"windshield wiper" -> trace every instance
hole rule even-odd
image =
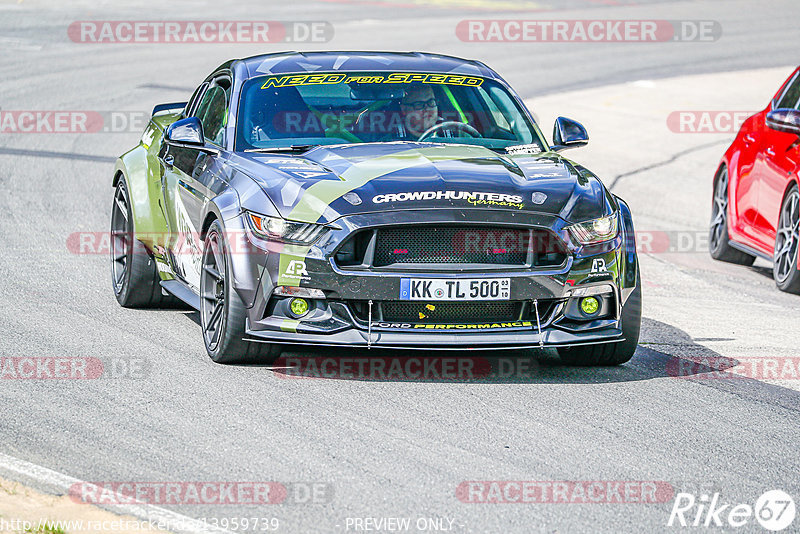
[[[311,149],[321,145],[311,144],[305,145],[293,145],[286,147],[271,147],[257,148],[245,149],[244,152],[305,152]]]

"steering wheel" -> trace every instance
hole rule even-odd
[[[456,121],[447,121],[433,126],[427,130],[419,137],[418,141],[422,141],[430,137],[437,131],[452,128],[465,132],[474,138],[481,138],[483,137],[475,128],[468,124]]]

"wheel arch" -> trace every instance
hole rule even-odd
[[[162,206],[162,189],[161,171],[157,158],[142,145],[140,144],[117,159],[111,186],[116,187],[123,180],[128,193],[130,207],[133,217],[133,227],[137,237],[148,249],[153,250],[155,246],[165,244],[168,237],[168,226]]]
[[[780,219],[780,212],[787,197],[792,190],[796,189],[800,191],[800,181],[797,174],[794,174],[788,182],[786,187],[783,193],[780,205],[778,216],[778,222]],[[798,254],[797,261],[797,267],[800,271],[800,254]]]
[[[713,185],[715,188],[723,170],[729,171],[728,172],[730,182],[730,177],[729,166],[727,162],[723,160],[718,166],[715,172],[713,180]]]
[[[788,182],[783,192],[781,199],[781,208],[783,203],[790,192],[794,187],[800,190],[800,180],[798,180],[798,176],[792,176]]]
[[[220,225],[229,249],[233,253],[229,254],[229,265],[232,275],[232,287],[239,295],[246,308],[251,308],[256,298],[262,272],[265,268],[265,259],[269,253],[252,248],[247,241],[244,217],[242,210],[235,201],[239,198],[233,193],[216,196],[207,206],[200,232],[201,238],[204,243],[210,228],[215,221]]]
[[[124,162],[122,158],[118,158],[116,162],[111,185],[114,190],[119,186],[120,182],[124,183],[128,196],[128,200],[133,217],[134,232],[136,228],[136,207],[132,198],[131,187],[128,179]]]
[[[238,225],[229,220],[241,211],[238,202],[238,196],[230,188],[226,188],[223,192],[214,197],[206,204],[202,218],[202,223],[200,227],[200,238],[204,240],[211,225],[216,219],[225,230],[231,222],[234,230],[238,229]]]
[[[220,218],[216,212],[211,209],[206,215],[202,224],[200,234],[200,239],[205,240],[208,230],[213,222],[220,219]]]
[[[634,289],[641,284],[636,238],[632,214],[627,202],[614,194],[614,197],[618,204],[622,221],[620,229],[623,235],[622,264],[624,269],[621,273],[620,280],[623,297],[623,301],[627,301],[627,299]]]
[[[728,193],[729,201],[728,203],[730,207],[730,199],[731,187],[732,179],[730,170],[730,166],[726,160],[722,160],[718,166],[714,174],[714,177],[712,183],[712,205],[713,207],[714,197],[713,195],[716,190],[716,188],[723,171],[727,172],[728,180]]]
[[[736,231],[738,218],[738,205],[736,205],[734,192],[737,186],[735,182],[736,177],[732,176],[731,167],[727,159],[723,159],[720,163],[714,175],[712,186],[711,208],[713,214],[714,198],[718,183],[723,171],[727,173],[728,184],[727,185],[727,195],[728,199],[727,203],[726,224],[730,235],[732,227],[734,231],[733,234],[737,235]]]
[[[124,174],[122,170],[120,169],[116,169],[112,181],[112,188],[116,188],[121,179],[124,179]]]

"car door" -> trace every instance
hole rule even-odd
[[[755,218],[758,197],[757,174],[756,161],[763,142],[762,133],[766,112],[762,111],[750,117],[743,123],[741,131],[741,138],[736,155],[731,161],[735,166],[735,176],[731,176],[730,188],[732,217],[731,221],[737,233],[743,234],[749,238],[754,238],[753,222]]]
[[[174,273],[194,290],[199,293],[200,269],[203,244],[200,234],[204,205],[213,194],[209,187],[218,180],[219,156],[206,150],[188,147],[180,147],[172,145],[164,156],[167,168],[164,174],[164,194],[168,221],[170,222],[170,259]],[[225,133],[231,88],[231,80],[227,74],[211,80],[201,97],[194,114],[201,122],[206,145],[221,152],[225,145]]]
[[[754,227],[764,245],[771,252],[774,246],[781,203],[789,180],[798,167],[798,135],[774,130],[768,129],[763,150],[760,156],[758,178],[759,197]],[[800,109],[800,76],[796,74],[794,79],[789,83],[781,96],[773,102],[772,109]]]

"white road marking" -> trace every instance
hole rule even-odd
[[[150,521],[167,525],[169,530],[177,534],[211,533],[218,534],[234,534],[229,531],[215,527],[199,520],[153,505],[145,503],[130,504],[96,505],[99,507],[120,514],[129,515],[145,521]],[[88,483],[41,466],[0,453],[0,473],[5,474],[10,478],[15,479],[21,476],[25,479],[22,484],[29,480],[53,489],[57,489],[65,494],[69,492],[70,487],[76,484],[88,484]]]

